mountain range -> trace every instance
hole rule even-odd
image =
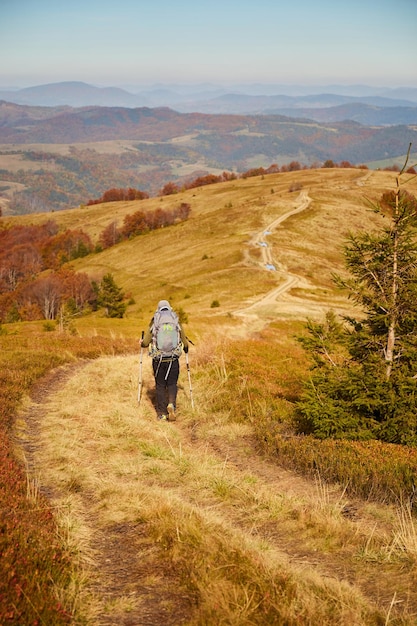
[[[362,124],[388,125],[417,123],[417,88],[407,87],[394,89],[363,86],[318,86],[313,91],[311,86],[265,85],[235,85],[228,89],[222,86],[206,84],[190,86],[178,85],[154,85],[130,91],[119,87],[99,87],[79,81],[70,81],[35,86],[12,90],[0,88],[0,100],[22,105],[55,107],[60,106],[80,107],[96,106],[132,108],[145,107],[168,107],[182,113],[198,112],[211,114],[278,115],[315,120],[321,122],[352,120]]]
[[[188,98],[189,111],[180,111],[169,106],[71,105],[77,93],[77,102],[93,102],[98,93],[103,99],[123,95],[123,90],[109,88],[101,90],[82,83],[62,83],[15,92],[40,103],[35,105],[13,103],[9,100],[0,100],[0,199],[12,213],[69,208],[101,196],[106,189],[134,187],[155,196],[170,181],[180,187],[201,176],[226,172],[242,173],[274,164],[281,168],[320,167],[325,163],[363,165],[373,168],[402,164],[409,145],[413,145],[411,165],[415,163],[417,140],[417,103],[413,107],[403,93],[397,92],[395,100],[379,93],[356,96],[341,94],[267,95],[255,94],[215,94],[214,86],[201,86],[199,106],[191,106],[195,95],[178,89],[176,93]],[[207,111],[216,107],[225,113]]]
[[[417,128],[412,125],[364,126],[355,121],[335,121],[328,123],[273,114],[267,115],[180,113],[167,107],[151,108],[146,107],[132,108],[94,106],[74,108],[66,106],[52,107],[32,107],[0,101],[0,144],[77,144],[121,140],[131,141],[133,151],[147,152],[148,164],[157,153],[160,162],[183,161],[195,163],[204,161],[209,171],[215,168],[245,170],[256,160],[256,166],[287,162],[295,159],[305,164],[330,159],[337,161],[346,160],[356,164],[399,156],[405,153],[409,144],[417,145]]]

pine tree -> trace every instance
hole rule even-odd
[[[299,404],[301,429],[321,437],[371,438],[417,446],[417,199],[402,189],[401,178],[407,164],[396,178],[396,189],[383,195],[374,210],[389,222],[376,234],[365,233],[351,234],[345,248],[345,261],[351,277],[347,279],[335,277],[336,284],[348,291],[349,295],[361,309],[363,314],[360,318],[344,318],[344,325],[336,320],[334,314],[328,314],[325,325],[308,323],[308,336],[300,339],[313,358],[312,376],[306,385]]]
[[[105,308],[106,314],[107,317],[116,318],[123,318],[127,305],[124,301],[124,294],[121,288],[117,286],[111,273],[104,275],[97,289],[97,305]]]

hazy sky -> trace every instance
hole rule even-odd
[[[138,85],[142,84],[215,82],[221,83],[354,84],[362,83],[378,86],[417,86],[417,0],[203,0],[0,0],[0,86],[28,86],[59,81],[78,80],[97,85]]]

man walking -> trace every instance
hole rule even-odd
[[[157,309],[141,342],[142,347],[150,347],[149,353],[152,358],[152,364],[155,381],[156,395],[156,407],[158,419],[165,421],[175,421],[176,415],[177,384],[180,370],[179,359],[183,348],[185,353],[188,353],[188,340],[176,314],[167,300],[162,300],[157,304]]]

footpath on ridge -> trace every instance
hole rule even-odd
[[[234,312],[234,314],[244,318],[249,318],[253,320],[262,317],[261,313],[267,309],[272,312],[268,316],[272,316],[280,307],[276,304],[278,299],[283,296],[291,289],[298,286],[311,289],[312,285],[307,282],[305,278],[287,271],[285,267],[275,259],[272,245],[268,243],[268,237],[281,225],[288,219],[308,209],[312,201],[307,191],[302,191],[298,197],[296,207],[291,209],[272,221],[267,227],[256,233],[250,240],[249,245],[259,247],[261,252],[261,265],[267,271],[277,272],[277,276],[280,281],[279,285],[249,305]]]
[[[281,315],[298,316],[304,319],[309,316],[321,316],[330,308],[343,314],[347,313],[350,309],[346,302],[339,301],[333,302],[331,306],[315,300],[315,298],[308,298],[307,293],[313,293],[317,290],[317,286],[305,277],[288,271],[284,263],[280,262],[274,254],[274,246],[268,241],[268,237],[274,233],[288,219],[309,209],[313,201],[308,190],[302,190],[297,198],[295,206],[274,220],[264,228],[253,235],[249,242],[249,249],[247,253],[250,259],[250,250],[255,247],[261,250],[261,260],[259,264],[267,271],[275,273],[279,284],[270,291],[249,304],[235,311],[234,314],[248,321],[253,329],[261,327],[269,320]],[[365,186],[372,175],[372,172],[367,172],[358,177],[353,183],[360,187]],[[295,295],[290,292],[296,288],[307,295]]]

